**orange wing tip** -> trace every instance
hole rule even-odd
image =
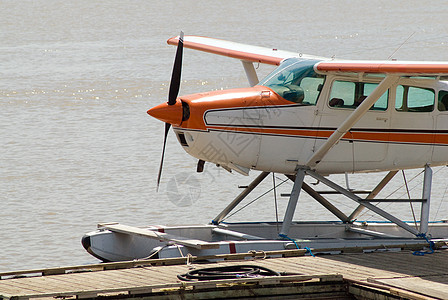
[[[173,37],[167,40],[167,44],[172,45],[178,46],[177,45],[179,41],[179,36],[174,36],[176,37]]]

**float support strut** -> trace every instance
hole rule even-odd
[[[430,207],[430,197],[431,193],[432,177],[432,170],[427,164],[425,167],[424,174],[423,187],[422,198],[426,200],[422,202],[421,211],[420,226],[420,230],[419,230],[421,234],[426,234],[428,230],[429,215]]]
[[[382,180],[372,191],[365,199],[374,199],[379,192],[384,188],[397,173],[399,171],[390,171]],[[352,222],[354,222],[356,218],[362,211],[365,207],[363,205],[359,205],[351,214],[348,218]]]
[[[292,191],[290,195],[289,201],[288,204],[283,221],[282,227],[280,232],[279,235],[282,236],[282,235],[287,236],[290,228],[298,200],[304,179],[305,174],[305,170],[300,168],[297,172]]]
[[[415,235],[419,235],[419,231],[412,227],[407,224],[396,217],[386,212],[378,207],[371,204],[362,200],[365,200],[361,198],[347,190],[341,187],[335,183],[328,179],[322,176],[317,173],[307,169],[306,173],[316,179],[344,195],[374,212],[386,219],[394,223],[409,232]]]
[[[348,223],[350,219],[341,211],[332,204],[307,184],[304,181],[302,184],[302,189],[328,210],[332,213],[342,221],[346,223]],[[294,182],[295,180],[295,176],[293,175],[286,175],[290,180]]]

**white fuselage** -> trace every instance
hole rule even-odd
[[[328,74],[320,91],[315,105],[301,105],[293,103],[284,105],[271,105],[262,102],[251,105],[244,102],[239,106],[206,109],[202,116],[205,128],[198,129],[187,126],[174,126],[176,134],[185,135],[180,140],[184,148],[190,155],[246,174],[250,169],[289,174],[293,174],[298,166],[304,165],[313,154],[327,139],[353,112],[356,107],[350,105],[350,101],[345,97],[346,105],[332,106],[331,100],[335,97],[337,85],[359,85],[378,84],[383,78],[379,76],[367,76],[340,74]],[[321,174],[352,172],[380,171],[421,167],[427,164],[434,166],[448,164],[448,111],[440,103],[439,95],[448,90],[448,82],[422,77],[409,78],[401,77],[380,100],[380,109],[373,108],[365,113],[362,117],[327,154],[315,168]],[[273,93],[270,89],[257,86],[260,99],[266,94]],[[433,95],[433,103],[418,103],[413,97],[423,97],[423,102]],[[204,104],[207,97],[216,98],[216,94],[205,94],[201,100]],[[409,103],[403,104],[407,96]]]

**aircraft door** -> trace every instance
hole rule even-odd
[[[434,115],[435,103],[435,93],[434,89],[416,86],[411,79],[403,79],[395,90],[395,107],[393,107],[392,121],[391,125],[392,130],[390,136],[390,157],[394,159],[393,164],[399,168],[409,167],[409,163],[414,165],[410,167],[416,167],[421,166],[429,162],[432,156],[434,137],[433,131],[435,123]]]
[[[385,160],[388,149],[388,131],[390,127],[390,114],[388,108],[389,91],[386,91],[365,114],[352,128],[327,154],[320,165],[325,164],[330,171],[339,172],[350,172],[378,167],[378,163]],[[314,147],[316,151],[327,139],[353,112],[372,91],[378,86],[379,82],[358,81],[348,78],[340,78],[333,79],[326,101],[322,101],[319,110],[319,114],[318,123],[314,125],[318,130],[316,142]]]

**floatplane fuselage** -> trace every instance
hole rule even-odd
[[[431,189],[431,167],[448,165],[448,80],[448,63],[435,62],[361,61],[340,61],[195,36],[169,38],[168,43],[177,47],[168,101],[148,110],[148,114],[165,122],[165,137],[157,185],[161,176],[167,135],[172,126],[179,142],[187,153],[198,159],[198,172],[206,161],[227,169],[246,175],[252,170],[262,171],[255,180],[206,226],[193,226],[135,228],[119,224],[101,224],[99,230],[83,236],[83,245],[91,254],[104,260],[120,260],[147,257],[170,257],[189,253],[197,256],[263,250],[291,249],[300,245],[314,248],[383,245],[395,245],[405,242],[416,242],[410,237],[427,240],[427,232],[438,238],[448,238],[448,226],[444,225],[429,225],[429,208]],[[219,91],[204,92],[178,97],[181,80],[182,53],[184,47],[230,57],[241,60],[251,87]],[[287,175],[294,183],[280,230],[278,224],[260,223],[222,223],[223,219],[271,172]],[[412,226],[370,202],[403,200],[373,199],[400,169],[425,168],[422,199],[408,199],[421,204],[420,225]],[[293,216],[301,190],[305,191],[337,217],[340,221],[335,223],[309,224],[293,222]],[[364,198],[328,179],[325,175],[345,173],[365,173],[389,171],[382,181]],[[344,213],[303,181],[307,174],[360,205],[349,215]],[[389,225],[356,224],[356,218],[365,207],[389,221]],[[278,66],[260,82],[254,67],[254,62]],[[332,230],[333,239],[327,240],[328,230]],[[297,243],[296,238],[308,239]]]
[[[446,165],[448,161],[448,107],[448,82],[440,81],[438,77],[380,75],[374,73],[326,72],[325,62],[301,58],[289,58],[256,86],[247,88],[201,93],[179,97],[172,107],[164,103],[149,110],[150,115],[172,124],[178,139],[185,151],[197,158],[247,175],[250,169],[294,175],[298,166],[308,166],[323,174],[382,171],[423,167],[428,164],[432,166]],[[314,155],[336,131],[340,138],[323,157]],[[358,110],[371,93],[381,87],[381,94],[360,114]],[[359,119],[346,128],[339,128],[349,117],[357,114]]]

